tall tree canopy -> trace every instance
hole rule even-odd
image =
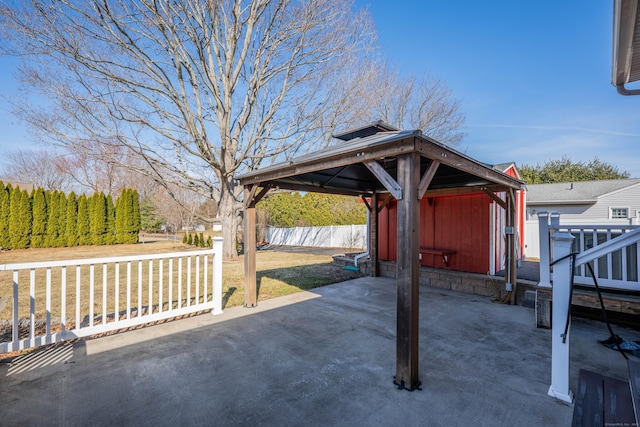
[[[566,182],[588,181],[593,180],[624,179],[631,177],[628,171],[620,172],[616,167],[601,161],[596,157],[588,162],[574,162],[565,155],[560,160],[550,160],[541,165],[532,166],[525,164],[519,166],[518,170],[522,179],[528,184],[540,184]]]
[[[19,55],[25,62],[19,75],[26,90],[48,97],[45,108],[23,103],[27,96],[17,104],[17,114],[39,132],[43,139],[109,162],[120,163],[123,146],[139,161],[126,165],[158,182],[172,196],[178,186],[215,201],[223,230],[225,256],[235,256],[235,238],[243,196],[235,180],[235,175],[328,143],[333,129],[351,127],[364,117],[398,120],[426,129],[431,136],[446,123],[449,130],[435,136],[447,142],[457,142],[461,123],[456,102],[439,102],[438,95],[428,102],[395,100],[389,108],[408,104],[430,120],[426,123],[407,114],[372,117],[386,105],[388,97],[367,98],[374,88],[392,87],[392,79],[403,79],[397,74],[381,75],[371,55],[375,36],[368,12],[355,8],[350,0],[7,0],[0,0],[0,30],[5,40],[4,53]],[[428,85],[441,83],[428,80],[412,81],[402,87],[417,93],[429,94]],[[447,123],[443,115],[453,117]]]

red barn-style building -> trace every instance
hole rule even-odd
[[[420,245],[421,251],[420,262],[422,266],[485,274],[492,274],[505,268],[505,219],[504,210],[498,206],[496,201],[484,193],[449,195],[437,197],[424,197],[420,202]],[[392,199],[379,215],[379,238],[378,242],[379,260],[395,261],[397,256],[397,203]],[[524,243],[521,232],[524,228],[525,212],[525,191],[518,191],[516,198],[516,239],[519,258],[524,256]],[[497,170],[515,178],[521,179],[513,163],[492,166]],[[503,199],[504,195],[497,194]]]

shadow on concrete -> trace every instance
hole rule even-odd
[[[495,425],[509,426],[570,425],[573,407],[546,396],[550,379],[551,330],[536,329],[533,311],[524,307],[494,304],[487,298],[426,287],[420,289],[420,376],[423,390],[411,392],[396,389],[392,382],[395,371],[396,301],[395,280],[366,277],[262,302],[254,309],[234,307],[217,316],[203,315],[112,336],[76,343],[72,359],[6,377],[7,366],[0,366],[0,405],[4,424],[139,425],[388,425],[392,424],[442,426]],[[572,357],[571,384],[575,384],[579,367],[624,379],[626,362],[615,352],[596,343],[608,335],[604,324],[575,318],[571,333]],[[640,339],[633,331],[618,329],[618,333],[628,339]]]

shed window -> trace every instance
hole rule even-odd
[[[610,218],[613,219],[628,218],[628,213],[629,209],[627,208],[610,208]]]

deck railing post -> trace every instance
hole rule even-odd
[[[213,237],[213,244],[214,253],[213,258],[213,279],[212,296],[213,306],[212,315],[223,314],[222,305],[222,266],[223,244],[223,237]]]
[[[540,252],[539,271],[540,280],[537,287],[547,288],[551,288],[550,275],[550,247],[549,224],[549,212],[543,211],[538,213],[539,229],[539,248]]]
[[[552,298],[552,357],[551,384],[547,395],[569,403],[573,402],[573,394],[569,388],[570,327],[565,329],[570,315],[569,311],[570,291],[570,279],[572,266],[571,257],[567,257],[571,252],[574,236],[568,233],[555,233],[552,238],[554,260],[559,260],[554,267]]]

